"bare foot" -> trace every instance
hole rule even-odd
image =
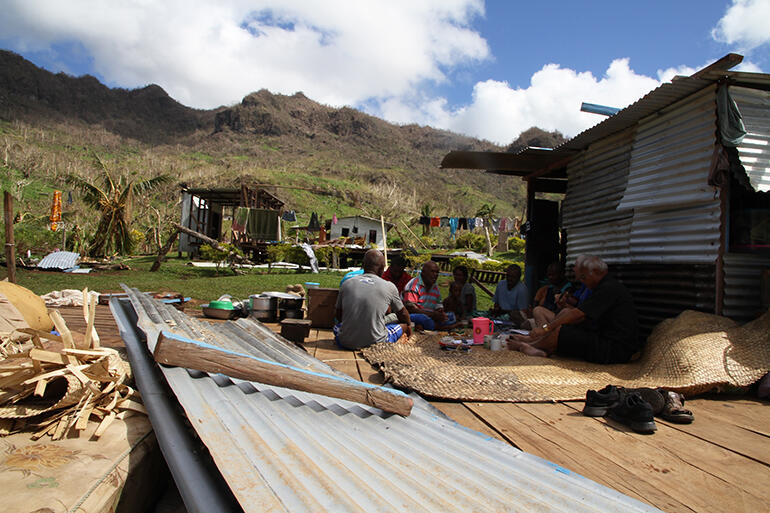
[[[533,356],[546,357],[548,356],[546,352],[534,347],[530,344],[526,342],[515,339],[513,338],[509,338],[508,345],[509,350],[515,350],[523,353],[529,356]]]

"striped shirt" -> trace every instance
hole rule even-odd
[[[441,302],[440,291],[436,282],[430,289],[427,289],[422,280],[421,274],[407,282],[404,289],[403,296],[404,302],[410,302],[425,310],[431,311],[443,308]]]

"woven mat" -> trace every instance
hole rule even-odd
[[[415,391],[427,397],[469,401],[496,401],[527,402],[577,400],[584,399],[587,389],[599,389],[609,384],[631,387],[664,387],[690,396],[723,386],[744,386],[754,383],[770,370],[770,312],[741,327],[726,318],[695,311],[685,311],[676,318],[663,321],[653,330],[640,360],[625,364],[601,365],[571,359],[530,357],[518,352],[506,350],[493,352],[475,345],[469,353],[441,351],[438,342],[441,335],[416,334],[406,342],[394,344],[381,343],[362,350],[365,359],[382,370],[389,381],[401,388]]]

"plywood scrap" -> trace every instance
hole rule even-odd
[[[60,336],[29,328],[23,329],[29,339],[23,351],[0,359],[0,421],[3,427],[0,431],[0,436],[17,432],[23,429],[31,429],[33,440],[50,435],[54,440],[78,435],[88,427],[89,422],[99,422],[94,438],[102,435],[115,418],[123,418],[128,415],[146,414],[138,393],[128,385],[130,378],[130,368],[115,349],[100,346],[93,324],[94,300],[83,310],[90,327],[84,340],[75,340],[58,311],[51,311],[51,318]]]

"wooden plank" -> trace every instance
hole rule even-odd
[[[53,351],[48,351],[35,348],[30,350],[29,355],[33,360],[63,365],[76,364],[78,363],[77,359],[73,356],[68,356],[68,355]]]
[[[49,315],[61,337],[65,347],[70,348],[75,348],[75,344],[71,333],[66,323],[58,310],[49,310]]]
[[[717,396],[685,401],[685,408],[692,410],[697,421],[700,413],[705,413],[744,429],[770,437],[770,409],[767,401],[749,397],[729,397],[721,398]]]
[[[354,352],[346,349],[339,348],[332,338],[318,338],[316,345],[315,357],[323,362],[328,364],[336,370],[358,380],[363,380],[359,372]]]
[[[759,420],[751,421],[740,419],[746,414],[738,414],[734,417],[719,410],[719,406],[706,404],[710,401],[694,402],[687,401],[685,406],[695,414],[695,421],[691,424],[677,424],[655,419],[658,424],[665,424],[672,428],[728,450],[766,464],[770,466],[770,437],[765,433],[756,431],[741,425],[743,423],[753,424]],[[768,422],[765,417],[763,422]]]
[[[631,470],[620,454],[607,456],[596,451],[596,446],[608,443],[607,433],[600,436],[587,436],[583,428],[569,429],[563,420],[574,414],[573,410],[564,405],[554,404],[543,405],[550,409],[549,419],[545,420],[530,413],[519,404],[495,403],[465,403],[469,408],[487,422],[507,440],[527,452],[546,459],[620,492],[669,512],[680,511],[692,511],[678,497],[663,492],[644,480]],[[599,424],[596,419],[582,417],[586,424]],[[617,434],[617,439],[622,440],[633,438],[622,432]],[[619,453],[617,442],[612,442]]]
[[[430,404],[435,407],[453,420],[461,425],[502,441],[507,443],[511,443],[500,433],[481,420],[478,416],[463,403],[439,401],[430,401]]]
[[[592,453],[615,459],[636,476],[637,480],[646,482],[658,493],[662,492],[671,497],[675,497],[694,509],[705,511],[759,511],[766,507],[765,497],[770,496],[770,467],[744,457],[660,423],[654,435],[639,435],[620,423],[607,419],[590,419],[580,413],[581,403],[558,405],[573,411],[559,417],[560,428],[592,441]],[[554,421],[553,405],[537,403],[519,405],[526,411],[545,422]],[[698,483],[703,486],[695,488],[690,483]]]
[[[236,378],[257,381],[268,384],[325,395],[370,405],[386,411],[406,416],[410,414],[413,403],[411,398],[400,392],[357,382],[352,382],[335,376],[275,363],[246,355],[241,355],[167,332],[161,332],[155,345],[154,356],[159,363],[181,366],[206,372],[220,373]]]

